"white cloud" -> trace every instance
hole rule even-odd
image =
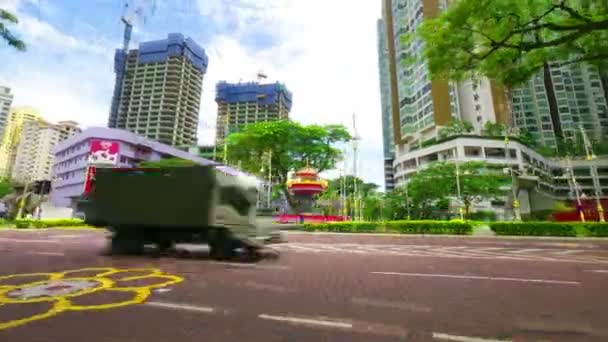
[[[252,24],[238,29],[234,35],[215,37],[206,48],[210,57],[209,73],[206,77],[202,105],[201,118],[208,123],[208,128],[201,130],[201,140],[212,143],[216,109],[213,99],[215,82],[221,79],[237,81],[241,78],[251,81],[258,70],[263,69],[271,79],[285,82],[294,95],[294,104],[291,115],[292,119],[305,123],[340,123],[352,127],[352,113],[357,113],[358,129],[362,139],[360,173],[366,180],[383,184],[383,168],[381,122],[377,68],[376,21],[380,13],[380,6],[378,1],[318,0],[301,1],[297,0],[278,0],[254,1],[260,7],[273,3],[262,11],[251,10],[253,1],[240,0],[241,5],[233,9],[241,21]],[[280,39],[279,44],[267,50],[250,51],[238,43],[250,30],[269,29]],[[199,1],[207,5],[215,1]],[[219,17],[223,20],[230,20],[225,17]]]
[[[205,17],[201,19],[202,25],[209,25],[209,20],[214,21],[214,25],[225,29],[226,33],[212,37],[192,35],[196,41],[203,42],[210,59],[209,69],[204,81],[199,132],[201,143],[211,143],[214,139],[216,108],[214,100],[216,82],[220,80],[236,81],[254,79],[257,72],[263,69],[269,76],[269,81],[278,80],[285,83],[294,94],[293,119],[305,123],[341,123],[351,127],[352,112],[357,113],[359,132],[362,137],[360,173],[367,181],[383,184],[382,138],[377,69],[376,20],[380,13],[380,1],[320,0],[198,0],[199,9]],[[35,17],[20,14],[19,33],[34,45],[64,52],[53,64],[23,57],[15,71],[4,75],[0,74],[0,83],[10,84],[16,96],[16,104],[36,105],[49,120],[75,119],[85,125],[104,125],[107,119],[114,79],[112,68],[113,49],[121,43],[114,37],[107,37],[110,41],[82,41]],[[274,37],[278,44],[264,50],[251,48],[252,33],[262,33]],[[18,9],[20,4],[30,0],[4,0],[3,6]],[[162,16],[166,4],[159,2],[158,16]]]

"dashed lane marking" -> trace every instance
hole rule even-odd
[[[357,305],[374,307],[383,308],[395,309],[416,312],[428,313],[432,312],[432,308],[427,306],[392,301],[379,300],[370,298],[352,298],[352,302]]]
[[[553,248],[527,248],[499,247],[440,246],[420,245],[388,245],[366,244],[337,244],[307,243],[286,243],[273,247],[279,251],[289,251],[297,253],[340,253],[363,254],[392,255],[420,257],[456,258],[475,259],[496,259],[522,261],[541,261],[587,263],[608,263],[608,257],[587,255],[584,250],[564,250]]]
[[[185,304],[162,302],[153,301],[145,303],[145,305],[154,307],[170,309],[184,311],[198,312],[205,313],[214,313],[215,309],[210,307],[196,306]]]
[[[297,317],[285,316],[273,315],[265,314],[261,314],[257,316],[262,319],[278,321],[290,323],[294,324],[311,325],[330,327],[336,328],[347,329],[352,329],[354,324],[347,322],[342,322],[332,321],[321,319],[301,318]]]
[[[461,336],[451,335],[443,333],[433,333],[433,338],[439,340],[447,341],[468,342],[508,342],[512,341],[512,339],[506,340],[490,339],[475,337]]]
[[[591,272],[598,273],[608,273],[608,270],[590,270]]]
[[[65,256],[65,253],[61,252],[29,252],[27,254],[32,255],[36,255],[53,256]]]
[[[278,270],[290,270],[291,268],[287,266],[277,265],[268,265],[252,264],[224,262],[214,262],[213,264],[221,265],[235,268],[252,269]]]
[[[0,242],[24,243],[31,243],[52,244],[59,244],[64,242],[52,240],[44,240],[26,239],[22,239],[4,238],[0,238]]]
[[[481,276],[463,275],[437,274],[413,273],[387,272],[371,272],[372,274],[417,277],[442,278],[462,279],[479,280],[507,281],[517,282],[536,283],[552,284],[577,286],[581,284],[580,282],[574,281],[551,280],[543,279],[530,279],[524,278],[502,277]]]

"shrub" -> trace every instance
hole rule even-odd
[[[344,222],[316,224],[305,224],[304,229],[308,231],[341,232],[354,233],[377,232],[383,232],[407,234],[454,234],[463,235],[472,233],[472,224],[460,221],[389,221],[387,222]]]
[[[490,224],[490,228],[498,235],[538,236],[576,236],[577,232],[576,225],[569,223],[545,222],[497,222]]]
[[[458,220],[456,221],[394,221],[386,223],[387,229],[393,231],[393,230],[403,234],[447,234],[464,235],[472,233],[472,224]]]
[[[15,227],[23,229],[24,228],[43,228],[66,227],[81,227],[85,226],[84,221],[79,219],[49,219],[43,220],[23,219],[19,219],[14,221]]]
[[[492,211],[476,211],[471,214],[470,219],[476,221],[496,221],[497,217],[496,213]]]
[[[584,223],[586,224],[581,224],[586,231],[588,236],[599,237],[608,237],[608,223]]]

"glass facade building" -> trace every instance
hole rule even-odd
[[[589,137],[597,141],[605,140],[608,135],[608,119],[607,102],[598,69],[594,66],[577,64],[562,66],[553,63],[550,67],[550,83],[557,102],[557,116],[554,121],[551,116],[549,99],[543,70],[539,71],[535,76],[522,86],[517,87],[512,90],[513,100],[513,115],[517,128],[528,130],[541,145],[555,148],[557,144],[557,132],[561,131],[566,142],[576,139],[577,134],[582,126]]]

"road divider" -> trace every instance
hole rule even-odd
[[[371,272],[372,274],[401,276],[410,277],[443,278],[457,279],[476,280],[506,281],[516,282],[533,283],[554,284],[558,285],[562,285],[577,286],[582,284],[576,281],[551,280],[543,279],[530,279],[524,278],[502,277],[484,276],[462,275],[438,274],[412,273],[388,272]]]

